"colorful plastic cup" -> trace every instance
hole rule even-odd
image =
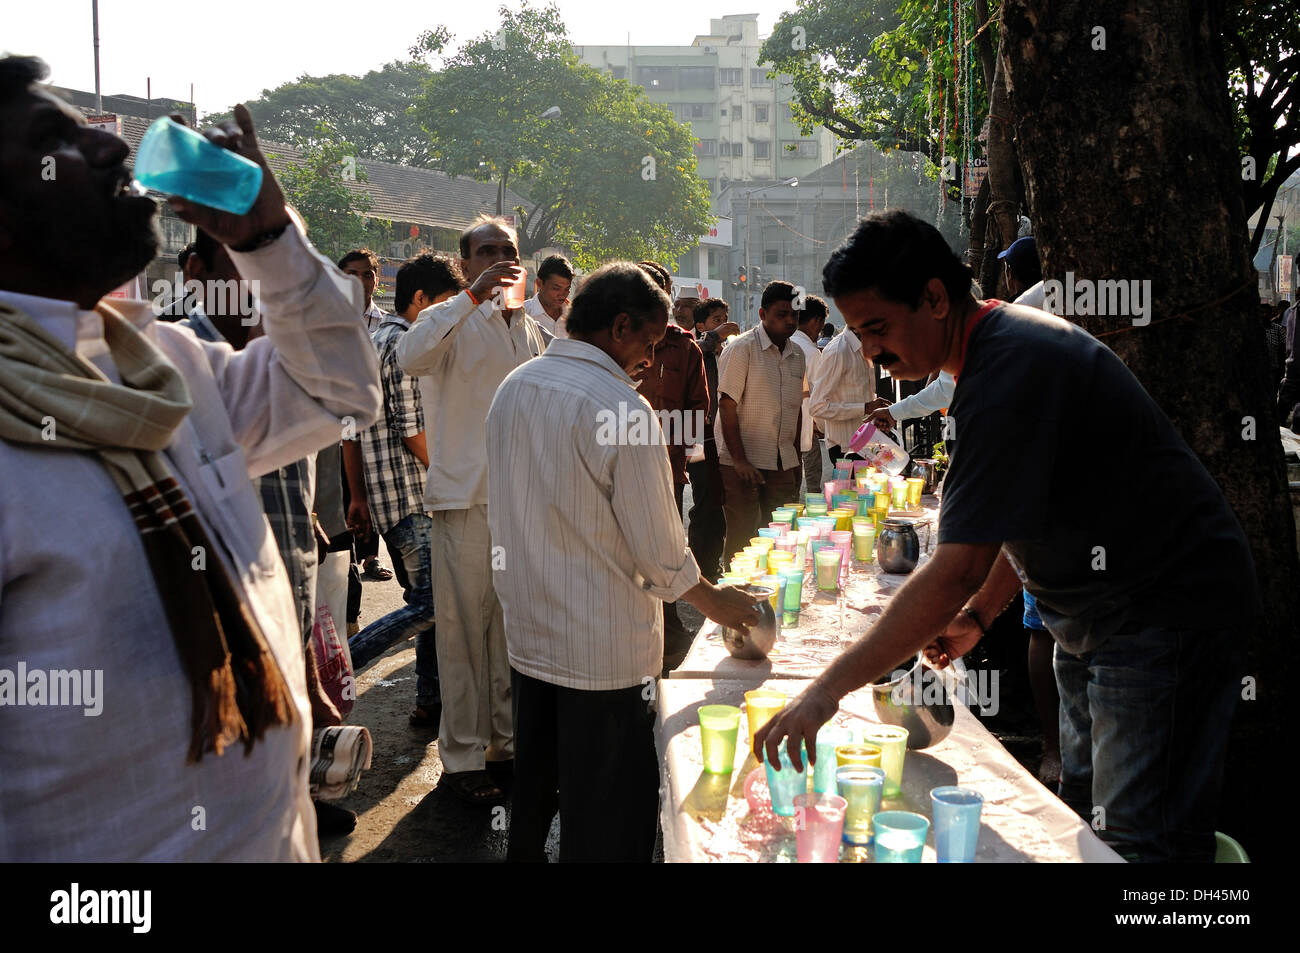
[[[828,543],[814,554],[817,589],[832,592],[839,590],[839,576],[842,556],[839,549]]]
[[[731,774],[734,768],[740,708],[728,705],[706,705],[699,709],[702,752],[705,771],[712,774]]]
[[[775,549],[768,553],[768,561],[769,571],[774,574],[779,573],[780,569],[785,568],[793,563],[794,559],[793,544],[790,544],[792,549]]]
[[[873,561],[875,538],[875,530],[869,525],[864,528],[855,526],[853,533],[853,543],[854,557],[860,562],[869,564]]]
[[[881,509],[888,511],[891,501],[891,494],[888,489],[876,491],[873,496],[874,500],[874,508]]]
[[[875,862],[880,863],[920,863],[930,823],[924,815],[903,811],[883,811],[874,814],[873,818]]]
[[[890,725],[869,725],[863,732],[863,742],[876,745],[881,749],[881,760],[880,765],[886,773],[885,797],[893,797],[900,794],[904,760],[907,748],[908,730],[902,727]]]
[[[791,568],[780,572],[781,577],[785,580],[782,623],[784,627],[795,627],[798,623],[798,618],[801,607],[802,587],[804,576],[802,569]]]
[[[788,696],[783,692],[764,689],[758,689],[745,692],[745,705],[750,747],[753,751],[755,732],[788,704]],[[755,752],[755,757],[760,761],[764,760],[759,752]]]
[[[833,793],[806,793],[794,797],[797,859],[799,863],[838,863],[847,803],[845,798]]]
[[[816,761],[813,780],[814,791],[821,793],[835,793],[835,772],[838,767],[836,749],[841,746],[851,745],[854,740],[854,733],[851,728],[839,726],[823,725],[818,731],[816,738]]]
[[[868,491],[870,484],[870,478],[868,473],[864,472],[856,472],[854,476],[854,485],[860,495]]]
[[[162,116],[150,125],[139,144],[133,168],[134,177],[143,185],[167,195],[183,197],[193,202],[239,215],[247,213],[254,203],[260,191],[264,172],[258,164],[230,150],[214,145],[202,133]]]
[[[795,815],[795,798],[806,794],[808,777],[806,756],[801,755],[805,770],[796,772],[787,752],[787,739],[782,739],[779,749],[779,770],[768,759],[764,759],[773,811],[778,815],[788,817]]]
[[[870,744],[855,744],[851,743],[835,747],[835,756],[837,767],[851,766],[856,767],[881,767],[881,750],[878,745]]]
[[[756,536],[750,540],[750,548],[756,549],[765,553],[775,547],[775,537]]]
[[[749,546],[742,551],[753,560],[755,565],[756,569],[766,572],[766,550],[756,546]]]
[[[934,835],[937,861],[941,863],[974,863],[980,827],[980,819],[983,797],[972,789],[955,786],[934,787],[931,792]]]
[[[924,479],[912,477],[906,479],[907,497],[908,505],[912,508],[919,508],[921,504],[921,499],[925,481]]]
[[[905,482],[901,481],[896,481],[891,483],[890,492],[890,503],[893,508],[898,509],[905,509],[907,505],[907,487]]]
[[[767,527],[763,527],[758,530],[759,536],[755,538],[776,540],[785,532],[786,528],[783,524],[775,524],[775,528],[771,524]]]
[[[736,574],[727,574],[720,577],[718,583],[720,585],[743,586],[748,584],[748,576]]]
[[[871,844],[873,838],[872,819],[881,806],[885,776],[883,770],[878,767],[862,765],[846,765],[837,768],[835,773],[837,792],[846,802],[843,836],[844,843],[860,846]]]
[[[783,610],[784,581],[779,574],[770,574],[760,577],[758,585],[772,590],[768,599],[774,613],[780,614]]]

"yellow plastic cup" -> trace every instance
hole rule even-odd
[[[884,490],[877,490],[874,494],[874,508],[888,510],[891,502],[891,493],[886,489]]]
[[[780,569],[787,568],[793,565],[795,555],[794,551],[774,550],[768,554],[768,568],[771,573],[778,573]]]
[[[787,705],[789,698],[784,692],[766,689],[758,689],[745,692],[746,718],[748,725],[750,747],[753,751],[755,733]],[[759,753],[755,752],[755,756],[761,763],[763,759]]]
[[[774,548],[775,540],[767,537],[755,537],[750,540],[750,548],[756,548],[766,552]]]
[[[880,767],[882,751],[878,745],[872,744],[854,744],[837,746],[835,750],[837,766],[851,765]]]
[[[910,478],[906,479],[908,505],[913,508],[919,508],[921,504],[922,491],[923,491],[925,480],[920,478]]]
[[[880,766],[886,774],[884,797],[893,797],[900,794],[904,760],[907,748],[908,730],[891,724],[865,727],[863,734],[864,742],[878,746],[881,752]]]

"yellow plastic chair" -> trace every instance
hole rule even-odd
[[[1215,832],[1216,846],[1214,863],[1247,863],[1251,862],[1244,848],[1233,838],[1221,832]]]

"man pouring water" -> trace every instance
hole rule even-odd
[[[1211,860],[1228,730],[1243,675],[1245,635],[1261,608],[1247,537],[1215,482],[1141,385],[1115,355],[1077,326],[1038,310],[973,297],[969,273],[935,228],[901,211],[870,216],[832,256],[823,273],[825,287],[872,360],[903,380],[923,379],[942,369],[958,380],[949,411],[951,455],[934,554],[898,592],[876,623],[789,706],[757,733],[754,746],[775,764],[782,739],[800,768],[799,741],[814,753],[817,730],[834,715],[840,699],[922,650],[941,668],[974,646],[1024,582],[1055,641],[1054,667],[1061,698],[1061,797],[1086,819],[1105,817],[1098,834],[1128,860]],[[1121,474],[1126,486],[1159,489],[1144,499],[1146,520],[1136,529],[1128,512],[1095,504],[1099,454],[1104,451],[1106,476]]]

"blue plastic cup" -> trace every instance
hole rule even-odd
[[[823,725],[818,731],[816,739],[816,754],[817,758],[813,774],[813,786],[816,793],[837,793],[835,777],[837,762],[835,747],[842,745],[848,745],[854,742],[854,733],[851,728],[828,725]]]
[[[763,527],[758,530],[759,537],[764,538],[779,539],[784,534],[783,531],[775,528]]]
[[[983,798],[977,791],[956,786],[941,786],[931,790],[934,835],[937,861],[941,863],[973,863],[977,847]]]
[[[922,815],[904,811],[883,811],[873,816],[875,862],[880,863],[920,863],[927,834],[930,824],[929,819]]]
[[[214,145],[201,134],[166,117],[161,117],[149,127],[139,145],[133,171],[134,177],[146,187],[167,195],[179,196],[196,203],[239,215],[247,214],[261,189],[263,170],[256,163],[230,150]]]
[[[884,771],[877,767],[862,765],[844,765],[837,768],[835,775],[838,794],[847,802],[843,834],[844,843],[863,846],[872,844],[872,819],[880,809],[885,777]]]
[[[780,767],[777,771],[766,757],[763,758],[767,776],[770,795],[774,813],[780,816],[791,817],[795,815],[794,797],[807,793],[807,783],[808,779],[806,754],[804,754],[804,771],[795,771],[787,752],[787,740],[782,740],[779,749]]]

